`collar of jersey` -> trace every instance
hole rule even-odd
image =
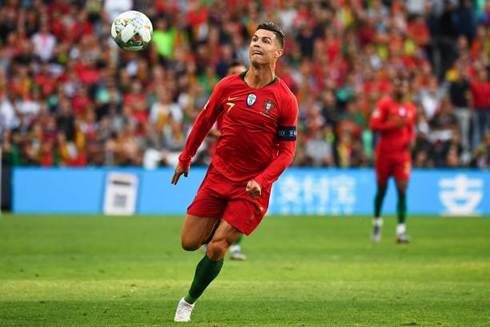
[[[240,77],[247,86],[250,87],[246,82],[244,78],[245,78],[245,76],[248,71],[249,70],[246,70],[239,75]],[[276,75],[273,80],[269,83],[263,87],[262,88],[269,86],[279,81],[279,79]]]

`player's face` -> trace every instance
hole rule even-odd
[[[243,65],[236,65],[238,66],[231,67],[228,71],[228,75],[230,75],[239,74],[246,70],[245,66]]]
[[[407,80],[398,78],[393,81],[393,94],[395,99],[400,100],[406,96],[409,92],[409,85]]]
[[[249,49],[250,60],[253,65],[260,65],[269,64],[275,62],[278,58],[282,56],[283,52],[279,42],[276,38],[276,36],[273,32],[266,30],[261,29],[256,31],[252,38]]]

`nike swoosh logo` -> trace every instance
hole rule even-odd
[[[228,97],[228,101],[232,101],[239,98],[240,97]]]

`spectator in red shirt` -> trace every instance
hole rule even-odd
[[[78,93],[76,93],[72,100],[72,106],[75,114],[84,116],[87,110],[93,103],[89,96],[88,95],[87,87],[83,84],[79,89]]]
[[[135,81],[132,85],[131,89],[131,93],[124,96],[124,103],[130,107],[132,116],[137,122],[141,123],[145,123],[148,119],[148,115],[146,99],[146,93],[142,90],[142,85],[139,81]]]
[[[413,22],[408,25],[408,35],[418,46],[423,48],[427,46],[430,40],[429,30],[427,26],[424,21],[424,17],[422,16],[417,16],[414,20]]]
[[[473,106],[474,110],[473,115],[473,146],[476,147],[481,141],[486,131],[490,131],[490,82],[488,78],[488,74],[485,67],[482,67],[477,73],[477,77],[471,84],[471,90],[473,101]]]

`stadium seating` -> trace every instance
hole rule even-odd
[[[372,165],[375,138],[367,127],[370,114],[379,99],[391,91],[390,79],[400,71],[408,75],[412,85],[412,99],[418,107],[417,144],[414,154],[414,167],[488,167],[490,154],[490,104],[484,100],[474,104],[476,114],[470,115],[468,92],[478,99],[490,92],[488,75],[484,76],[490,62],[490,10],[480,5],[471,6],[471,1],[430,2],[423,6],[424,1],[256,1],[212,1],[207,6],[198,1],[104,1],[55,1],[2,1],[0,7],[0,110],[5,166],[173,166],[196,116],[232,60],[248,61],[247,47],[249,38],[258,22],[272,20],[281,25],[287,35],[286,53],[277,72],[296,94],[300,105],[300,131],[295,166],[358,167]],[[144,12],[152,19],[155,30],[151,47],[142,53],[123,53],[110,39],[110,23],[118,13],[132,8]],[[206,165],[210,159],[210,148],[215,140],[209,139],[201,149],[195,164]]]

